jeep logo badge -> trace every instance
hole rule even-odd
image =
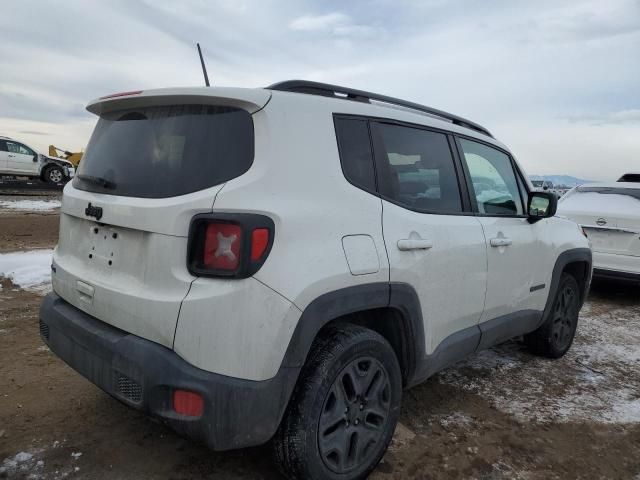
[[[607,224],[607,222],[605,218],[598,218],[596,222],[598,226],[603,226]]]
[[[102,217],[103,211],[102,207],[98,207],[92,206],[91,202],[90,201],[85,211],[85,215],[95,217],[97,221],[98,220]]]

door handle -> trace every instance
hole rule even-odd
[[[15,157],[15,155],[9,154],[8,157],[12,157],[11,158]]]
[[[399,250],[403,251],[425,249],[429,249],[433,247],[432,241],[421,239],[402,239],[397,241],[397,246]]]
[[[490,239],[490,245],[493,247],[499,247],[508,246],[512,244],[512,240],[508,238],[500,237],[496,237],[498,238],[494,238]]]

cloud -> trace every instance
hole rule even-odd
[[[40,149],[50,142],[74,150],[86,146],[95,118],[83,109],[89,100],[112,92],[173,86],[202,86],[203,79],[194,43],[200,42],[213,85],[258,87],[294,77],[340,84],[402,98],[456,113],[486,126],[511,148],[528,170],[543,174],[576,173],[599,166],[606,150],[608,170],[592,178],[615,177],[640,150],[637,122],[640,94],[640,62],[635,61],[640,50],[640,2],[636,0],[596,0],[517,2],[505,0],[406,0],[356,0],[349,2],[334,0],[187,0],[177,3],[170,0],[114,0],[102,3],[68,0],[62,5],[34,0],[7,3],[3,11],[4,27],[0,53],[4,67],[0,81],[0,133],[18,137]],[[34,132],[48,132],[49,137]]]
[[[635,124],[640,123],[640,109],[628,109],[630,110],[625,110],[600,114],[586,114],[566,117],[570,122],[577,123],[585,123],[591,125],[614,125]]]
[[[293,20],[290,24],[290,28],[294,30],[307,31],[329,31],[338,26],[346,23],[350,24],[351,20],[348,16],[342,13],[331,13],[323,15],[304,15]]]
[[[364,36],[373,35],[378,29],[371,26],[355,24],[350,16],[339,12],[333,12],[328,14],[316,15],[304,15],[294,19],[290,22],[289,26],[290,30],[306,32],[327,33],[339,36]]]
[[[18,133],[26,135],[31,135],[48,136],[51,134],[46,132],[41,131],[29,130],[19,130]]]

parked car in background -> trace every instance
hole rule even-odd
[[[552,182],[548,180],[530,180],[535,190],[540,191],[547,191],[554,194],[558,197],[560,197],[566,193],[566,189],[556,188]]]
[[[385,453],[396,426],[403,390],[422,382],[441,369],[477,351],[521,335],[532,352],[552,359],[561,357],[570,349],[591,276],[591,250],[576,223],[555,216],[557,200],[551,193],[534,191],[511,152],[482,126],[452,114],[373,93],[306,81],[287,81],[264,88],[174,88],[112,95],[92,102],[87,109],[100,117],[74,180],[65,187],[60,218],[60,241],[52,257],[52,292],[45,299],[40,312],[41,337],[55,354],[121,402],[161,419],[177,431],[220,451],[273,442],[276,460],[289,479],[365,479]]]
[[[594,275],[640,281],[640,183],[620,182],[607,184],[592,184],[576,187],[566,194],[559,202],[558,213],[577,222],[591,241],[593,254]]]
[[[536,190],[543,191],[550,190],[548,189],[553,188],[553,183],[549,181],[545,180],[531,180],[531,182],[533,186]]]
[[[640,173],[626,173],[619,178],[618,182],[625,182],[640,183]]]
[[[66,160],[58,158],[54,158],[35,152],[37,151],[24,143],[5,136],[0,136],[0,176],[14,176],[38,178],[48,183],[57,184],[64,183],[74,177],[75,169],[72,163]]]

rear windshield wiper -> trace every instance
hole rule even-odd
[[[117,185],[113,182],[108,180],[101,177],[92,176],[88,175],[82,175],[82,174],[75,177],[80,179],[80,180],[100,186],[106,189],[115,189]]]

